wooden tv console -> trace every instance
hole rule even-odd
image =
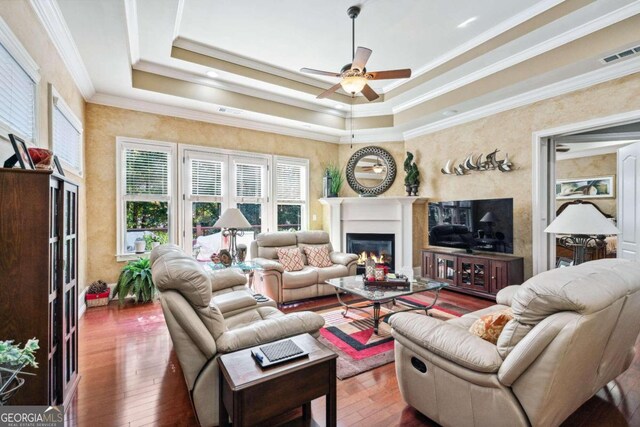
[[[476,252],[469,254],[459,249],[435,248],[425,248],[421,250],[422,276],[428,278],[449,284],[448,289],[493,299],[499,290],[507,286],[523,283],[523,258],[505,254]]]

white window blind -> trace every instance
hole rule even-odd
[[[191,161],[191,195],[212,196],[222,196],[222,162],[207,160],[195,159]]]
[[[82,172],[82,146],[81,133],[74,125],[56,103],[54,103],[53,114],[53,150],[56,155],[67,164],[80,173]]]
[[[35,120],[35,94],[36,84],[29,75],[9,53],[1,44],[0,47],[0,120],[8,127],[10,131],[18,134],[28,140],[34,140]]]
[[[276,199],[278,202],[289,203],[304,203],[306,198],[305,193],[305,175],[306,175],[304,166],[293,164],[278,162],[276,168]]]
[[[263,190],[264,184],[264,166],[256,164],[235,163],[236,196],[240,198],[262,198],[264,194]]]
[[[125,190],[125,195],[164,195],[169,196],[169,176],[170,170],[169,166],[170,158],[170,154],[165,151],[153,151],[125,148],[125,177],[126,181]]]

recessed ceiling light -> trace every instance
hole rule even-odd
[[[210,70],[206,72],[206,75],[209,77],[214,78],[218,77],[218,73],[216,71]]]
[[[460,28],[463,28],[467,26],[471,23],[477,20],[477,17],[472,17],[468,19],[461,23],[456,27]]]
[[[442,112],[442,115],[447,116],[452,116],[458,113],[458,111],[456,110],[446,110]]]
[[[333,107],[336,109],[341,109],[344,107],[340,104],[337,104]]]

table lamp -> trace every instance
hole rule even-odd
[[[245,231],[239,229],[251,228],[251,225],[242,213],[238,208],[228,208],[216,222],[213,228],[221,228],[223,236],[230,236],[229,249],[231,255],[234,261],[237,261],[237,252],[236,235],[243,236]]]
[[[486,223],[487,225],[487,237],[491,238],[493,237],[492,228],[492,224],[496,222],[497,222],[497,218],[495,214],[489,210],[480,220],[481,223]]]
[[[617,227],[611,222],[591,204],[578,203],[569,205],[554,220],[544,231],[547,233],[562,234],[568,235],[560,238],[560,244],[574,249],[574,266],[584,262],[586,249],[590,243],[594,243],[597,247],[601,248],[606,244],[604,240],[605,235],[616,235],[620,233]]]

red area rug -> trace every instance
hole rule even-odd
[[[394,361],[394,342],[389,325],[380,321],[378,334],[374,334],[372,308],[367,308],[363,311],[351,309],[343,316],[344,307],[335,307],[318,311],[325,319],[325,327],[321,329],[319,340],[338,354],[337,367],[337,378],[345,379]],[[381,317],[390,312],[413,307],[429,306],[433,300],[433,295],[429,293],[423,293],[397,299],[397,305],[393,307],[389,306],[381,308]],[[437,305],[428,312],[434,317],[445,320],[454,317],[459,317],[468,311],[449,304]],[[424,310],[414,312],[424,314]]]

